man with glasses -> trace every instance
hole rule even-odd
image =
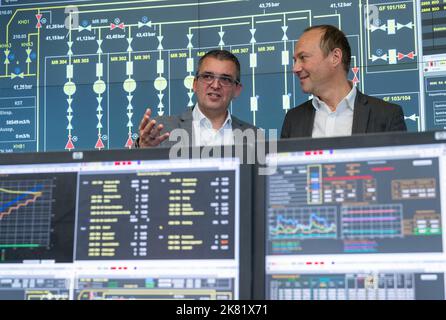
[[[194,108],[186,111],[180,115],[166,116],[151,119],[151,110],[147,108],[139,127],[139,137],[135,142],[134,146],[138,148],[161,146],[171,146],[177,143],[168,139],[172,130],[181,129],[188,133],[191,139],[188,143],[193,146],[223,145],[234,144],[233,130],[238,129],[242,131],[249,129],[256,130],[254,126],[244,122],[231,115],[228,108],[232,100],[240,95],[242,88],[240,81],[240,65],[238,59],[231,53],[225,50],[212,50],[204,55],[199,61],[198,68],[193,84],[193,89],[196,96],[197,102]]]

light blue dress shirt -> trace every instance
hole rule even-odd
[[[354,107],[357,91],[356,87],[354,85],[351,90],[344,99],[343,98],[337,106],[335,111],[332,111],[325,102],[321,101],[317,96],[313,97],[312,104],[316,111],[315,116],[312,134],[312,138],[324,137],[349,136],[352,134],[352,130]]]
[[[192,112],[193,124],[194,146],[204,146],[225,145],[230,145],[234,144],[234,140],[232,128],[232,119],[229,111],[227,112],[227,116],[221,128],[217,130],[213,128],[211,122],[201,111],[198,104],[196,104]]]

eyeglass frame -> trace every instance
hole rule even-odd
[[[236,85],[236,86],[241,84],[242,83],[238,80],[237,80],[225,75],[221,75],[210,73],[205,72],[200,74],[196,73],[195,78],[198,80],[202,79],[203,82],[209,85],[213,83],[216,79],[222,86],[226,87],[230,87]],[[205,76],[208,76],[212,78],[212,80],[208,81],[202,78]],[[230,80],[230,84],[223,84],[222,80]]]

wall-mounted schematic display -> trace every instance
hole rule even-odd
[[[145,0],[129,1],[46,1],[2,0],[0,10],[0,152],[130,148],[138,133],[139,121],[147,107],[151,107],[155,115],[177,114],[195,105],[195,98],[192,86],[199,58],[211,49],[220,48],[232,51],[241,61],[243,92],[229,107],[235,116],[265,129],[280,129],[286,112],[309,98],[301,89],[292,72],[294,45],[304,29],[312,25],[331,24],[340,27],[345,32],[352,49],[351,66],[348,78],[363,92],[403,106],[409,132],[446,128],[446,61],[443,23],[446,13],[444,7],[436,1],[383,1],[355,0],[346,2],[281,0],[276,2],[264,2],[251,0],[209,1],[178,0],[162,1]]]

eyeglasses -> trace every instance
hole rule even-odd
[[[230,77],[226,76],[222,76],[208,73],[203,73],[205,74],[200,74],[196,75],[196,78],[201,81],[205,83],[210,85],[211,84],[217,79],[222,86],[226,86],[227,87],[240,84],[239,80],[235,80]]]

